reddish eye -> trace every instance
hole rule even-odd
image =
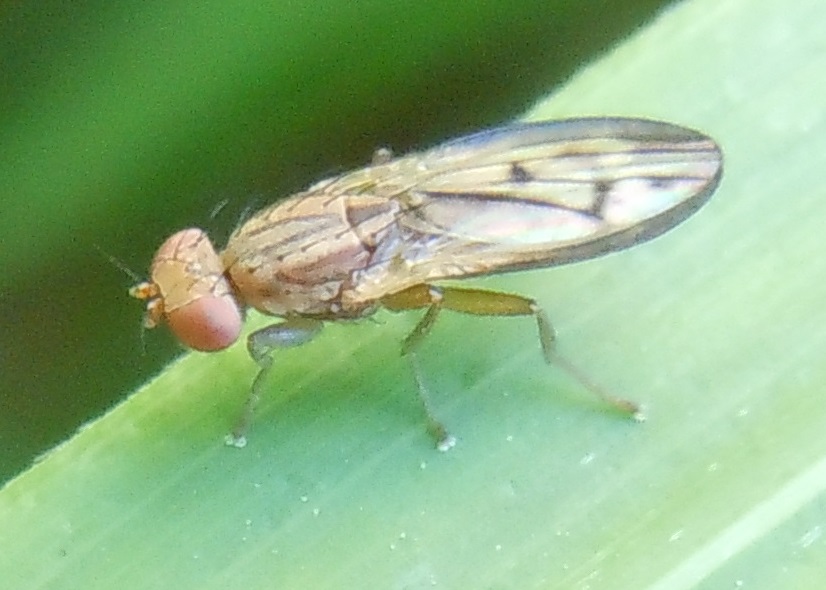
[[[242,316],[231,286],[224,274],[223,264],[205,232],[194,227],[176,232],[164,242],[156,254],[151,269],[151,282],[135,286],[132,295],[148,301],[147,310],[152,325],[162,320],[166,322],[173,333],[186,346],[202,351],[217,351],[228,347],[236,341],[241,330]]]
[[[220,296],[206,295],[192,301],[168,313],[166,317],[169,327],[179,340],[188,347],[201,351],[208,352],[221,350],[233,344],[237,339],[241,329],[242,318],[237,305],[230,295]]]

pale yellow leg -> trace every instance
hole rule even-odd
[[[436,438],[438,448],[445,450],[454,444],[455,440],[431,412],[426,389],[423,383],[415,354],[424,339],[430,332],[440,312],[444,309],[470,314],[492,316],[532,316],[536,319],[542,351],[546,362],[562,367],[585,387],[607,403],[625,413],[631,414],[637,419],[642,419],[641,409],[636,403],[610,394],[587,377],[585,373],[572,362],[558,353],[555,348],[555,332],[545,312],[534,300],[518,295],[485,290],[450,287],[438,287],[424,284],[415,286],[384,298],[381,303],[388,309],[398,311],[428,307],[426,313],[402,343],[402,354],[410,359],[422,403],[428,420],[429,430]]]

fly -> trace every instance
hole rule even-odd
[[[318,334],[324,322],[365,317],[383,308],[393,311],[425,309],[423,317],[401,344],[401,354],[410,359],[430,430],[443,451],[455,441],[429,409],[415,353],[443,310],[489,316],[532,316],[537,322],[541,347],[546,362],[560,364],[609,403],[636,414],[638,406],[603,392],[554,350],[554,329],[537,301],[520,295],[479,289],[437,285],[439,281],[551,266],[597,257],[654,238],[685,220],[708,200],[722,177],[722,151],[713,140],[699,132],[663,122],[626,118],[582,118],[558,121],[518,124],[473,134],[427,151],[394,159],[387,151],[378,150],[370,166],[318,182],[307,190],[259,211],[232,234],[220,255],[202,229],[183,229],[164,241],[153,259],[149,280],[132,287],[130,294],[147,302],[144,324],[150,328],[165,322],[184,345],[202,351],[218,351],[232,345],[239,337],[246,308],[282,319],[247,336],[248,352],[259,367],[246,407],[228,442],[240,447],[246,443],[245,433],[278,349],[304,344]]]

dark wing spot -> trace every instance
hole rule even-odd
[[[673,178],[659,177],[652,177],[648,179],[651,188],[660,190],[669,188],[672,183],[674,179]]]
[[[516,162],[512,162],[510,168],[510,179],[512,182],[523,183],[529,182],[533,180],[533,176],[522,166]]]
[[[613,187],[611,182],[603,180],[599,180],[594,183],[594,199],[590,213],[596,217],[602,220],[602,211],[607,198]]]

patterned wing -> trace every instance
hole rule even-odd
[[[474,134],[420,154],[411,155],[372,169],[369,181],[360,183],[365,192],[395,199],[401,206],[395,229],[380,245],[371,265],[357,275],[359,298],[370,299],[423,282],[567,263],[619,250],[652,238],[682,222],[709,200],[722,175],[722,152],[715,142],[701,133],[667,123],[638,119],[614,118],[585,118],[550,122],[520,124]],[[357,173],[343,177],[352,186]],[[367,176],[371,168],[359,172]]]

